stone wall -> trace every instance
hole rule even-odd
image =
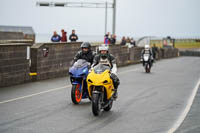
[[[180,51],[180,56],[195,56],[200,57],[200,50],[183,50],[185,51]]]
[[[139,62],[141,57],[141,53],[144,48],[142,47],[134,47],[129,49],[130,57],[130,63],[138,63]]]
[[[30,71],[33,73],[37,73],[37,75],[32,76],[32,80],[40,80],[65,76],[68,75],[68,72],[70,64],[75,55],[80,49],[80,47],[81,43],[45,43],[43,44],[35,44],[31,49],[31,66]],[[110,46],[110,53],[114,55],[116,57],[117,61],[117,65],[120,66],[127,65],[129,62],[129,57],[130,59],[129,53],[129,49],[126,47],[122,47],[118,45],[114,45],[116,46]],[[92,49],[97,52],[97,47],[93,45]],[[46,50],[48,50],[48,52],[47,56],[43,56]]]
[[[160,51],[160,59],[164,58],[168,58],[177,57],[178,55],[178,49],[174,48],[162,48],[158,51]]]
[[[81,41],[76,43],[47,43],[35,44],[31,47],[30,54],[30,59],[32,60],[27,59],[27,47],[32,45],[28,43],[19,44],[21,43],[11,44],[1,44],[0,47],[0,86],[6,86],[23,83],[30,81],[42,80],[47,79],[65,76],[67,77],[70,64],[75,55],[80,49]],[[129,48],[125,46],[115,45],[114,46],[110,46],[109,50],[111,54],[112,54],[116,57],[118,66],[124,66],[129,64],[138,63],[140,62],[140,58],[141,52],[143,48],[138,47]],[[163,48],[158,50],[158,59],[174,57],[178,56],[178,50],[176,49]],[[96,51],[98,47],[93,45],[92,50]]]
[[[58,77],[65,76],[68,74],[68,70],[71,62],[75,55],[80,49],[80,43],[46,43],[44,44],[38,44],[34,45],[31,49],[31,60],[32,58],[31,67],[31,72],[33,73],[37,73],[37,76],[32,76],[32,79],[35,80],[40,80]]]
[[[21,32],[1,32],[0,30],[0,40],[9,40],[7,39],[11,40],[24,39],[24,34]]]
[[[22,44],[18,43],[20,44],[4,44],[0,45],[0,87],[23,83],[30,81],[29,75],[30,71],[29,65],[29,61],[27,58],[27,49],[28,45],[30,48],[31,44]]]
[[[128,63],[129,57],[129,52],[127,47],[118,45],[114,45],[116,46],[110,46],[109,49],[111,50],[109,50],[111,54],[112,54],[116,57],[117,63],[118,66],[122,66]]]

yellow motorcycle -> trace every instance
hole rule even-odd
[[[101,112],[102,108],[104,111],[108,111],[112,108],[113,100],[114,100],[113,95],[115,91],[112,79],[110,77],[110,67],[102,64],[97,64],[88,75],[86,80],[87,82],[89,95],[92,100],[92,111],[95,116],[98,116]]]

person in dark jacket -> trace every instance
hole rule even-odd
[[[67,32],[64,31],[64,29],[61,30],[62,35],[61,38],[61,42],[67,42]]]
[[[59,36],[55,30],[54,33],[52,37],[51,36],[51,41],[54,42],[60,42],[61,39],[60,34]]]
[[[153,44],[152,50],[153,58],[156,59],[156,55],[158,52],[158,46],[157,48],[155,44]]]
[[[78,60],[79,59],[84,59],[89,62],[90,62],[91,66],[92,65],[94,57],[95,57],[96,53],[95,52],[91,50],[91,44],[88,42],[83,42],[81,45],[81,49],[83,49],[79,51],[75,56],[73,60],[72,64]]]
[[[75,30],[72,30],[72,34],[70,35],[69,40],[72,42],[76,42],[78,40],[78,36],[75,34]]]
[[[130,40],[130,44],[135,47],[136,45],[136,43],[134,39],[132,37]]]
[[[116,42],[116,35],[114,34],[113,33],[110,40],[110,44],[113,44],[113,46]]]
[[[121,41],[120,45],[126,45],[126,40],[125,36],[123,36]]]

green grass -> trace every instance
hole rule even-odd
[[[175,42],[175,48],[184,48],[182,49],[189,48],[200,48],[200,42],[197,42],[193,39],[184,39],[178,40],[178,38]],[[155,45],[156,43],[156,46],[161,48],[162,46],[162,40],[151,40],[150,44],[151,44],[152,47],[154,43]]]
[[[176,48],[200,48],[200,42],[176,42],[175,45]]]

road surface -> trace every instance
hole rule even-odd
[[[98,117],[94,117],[92,113],[91,104],[88,99],[83,100],[80,105],[74,105],[71,100],[71,86],[69,81],[69,77],[60,78],[29,83],[10,87],[0,88],[0,133],[106,133],[104,132],[113,133],[165,133],[172,132],[175,127],[177,127],[177,121],[184,119],[184,111],[189,108],[188,103],[192,96],[199,80],[200,76],[200,57],[177,57],[179,58],[167,59],[162,60],[155,63],[150,74],[146,74],[141,64],[126,66],[118,69],[118,73],[121,83],[119,87],[119,98],[114,102],[113,107],[110,112],[104,112]],[[189,125],[192,129],[192,126],[200,125],[200,118],[193,124]],[[182,128],[177,131],[181,132]],[[197,117],[198,114],[192,117]]]

